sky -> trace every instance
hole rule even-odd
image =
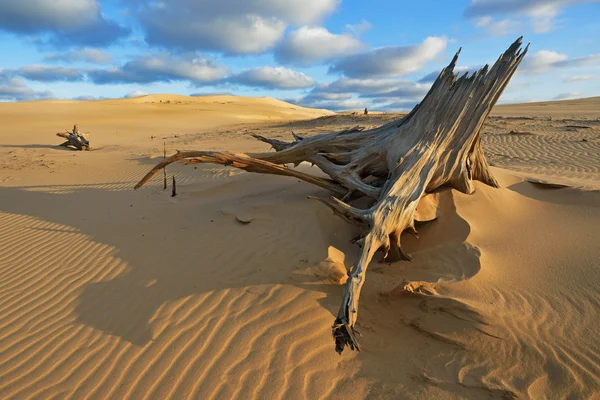
[[[500,100],[501,104],[600,96],[600,0],[440,0],[436,1],[354,0],[0,0],[0,101],[21,101],[51,99],[92,99],[118,98],[160,93],[191,95],[226,94],[258,97],[269,96],[303,106],[340,110],[368,108],[372,110],[391,111],[409,110],[421,100],[442,68],[447,65],[456,51],[462,47],[456,72],[471,72],[493,62],[519,35],[532,46]]]

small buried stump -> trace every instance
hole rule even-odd
[[[89,140],[84,136],[85,134],[80,133],[77,123],[73,127],[72,132],[66,131],[55,134],[68,140],[58,146],[70,147],[78,150],[90,150]]]

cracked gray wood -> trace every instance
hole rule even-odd
[[[79,128],[77,124],[75,124],[71,132],[67,131],[58,133],[56,135],[64,138],[68,140],[58,146],[70,147],[71,146],[78,150],[90,150],[90,145],[88,139],[83,134],[79,132]]]
[[[528,46],[521,50],[522,38],[518,38],[490,69],[487,65],[470,76],[466,73],[459,77],[453,73],[460,51],[441,72],[422,102],[403,118],[373,129],[367,130],[357,127],[336,132],[308,137],[293,135],[295,141],[287,142],[255,135],[256,138],[272,145],[276,152],[245,154],[224,152],[196,151],[179,152],[154,167],[134,188],[139,188],[161,169],[170,163],[185,159],[187,164],[208,163],[227,165],[251,172],[291,176],[330,190],[336,197],[317,199],[347,221],[363,227],[363,235],[355,241],[362,248],[358,258],[351,268],[346,282],[341,305],[333,325],[336,352],[341,353],[347,345],[354,350],[360,350],[355,331],[361,290],[364,283],[368,266],[377,251],[382,251],[386,262],[395,262],[412,258],[401,248],[401,233],[406,230],[416,234],[415,224],[417,204],[425,194],[445,185],[468,194],[474,191],[473,179],[494,187],[499,187],[490,171],[481,146],[480,130],[487,117],[527,52]],[[285,164],[297,164],[307,161],[317,166],[332,179],[317,177],[288,168]],[[371,206],[362,210],[347,203],[353,199],[365,196],[371,199]]]

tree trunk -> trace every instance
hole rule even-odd
[[[381,250],[387,263],[411,259],[403,250],[400,243],[401,233],[406,230],[415,233],[416,208],[423,195],[442,186],[448,186],[468,194],[474,192],[473,179],[494,187],[499,185],[490,172],[481,145],[480,130],[486,118],[525,55],[528,47],[521,51],[522,38],[518,38],[490,69],[486,66],[469,77],[466,73],[459,78],[453,72],[460,50],[447,67],[443,69],[422,102],[403,118],[371,130],[363,130],[358,127],[338,132],[304,138],[294,135],[294,141],[289,143],[257,136],[274,147],[275,153],[240,154],[234,153],[193,151],[177,153],[157,165],[134,188],[139,188],[164,166],[182,159],[189,163],[214,163],[227,165],[253,172],[293,176],[330,190],[341,198],[318,199],[347,221],[364,227],[364,235],[357,242],[362,248],[358,259],[351,269],[345,287],[342,303],[333,326],[336,352],[341,353],[346,346],[360,351],[354,329],[358,313],[359,298],[368,265],[377,251]],[[304,161],[315,164],[332,179],[324,179],[299,172],[283,165],[291,163],[296,165]],[[365,210],[348,205],[347,200],[365,196],[372,199],[373,205]]]

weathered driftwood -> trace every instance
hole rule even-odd
[[[58,133],[56,135],[64,138],[68,140],[58,146],[70,147],[71,146],[79,150],[90,150],[90,146],[89,141],[83,134],[79,132],[78,124],[75,124],[71,132],[67,131]]]
[[[403,118],[374,129],[364,130],[358,127],[338,132],[307,137],[294,136],[294,142],[288,142],[256,136],[257,138],[272,145],[276,152],[248,154],[202,151],[179,152],[154,167],[134,188],[139,188],[164,166],[185,158],[188,164],[201,163],[213,163],[227,165],[253,172],[292,176],[332,191],[337,197],[317,199],[346,220],[363,227],[363,236],[356,241],[362,249],[357,261],[351,268],[345,286],[342,303],[333,326],[336,351],[341,353],[346,346],[359,350],[354,328],[357,320],[359,297],[368,265],[377,251],[382,251],[386,262],[395,262],[412,258],[401,248],[401,233],[406,230],[416,234],[415,223],[419,216],[415,209],[425,194],[445,185],[468,194],[474,192],[473,179],[494,187],[499,187],[488,167],[481,145],[480,128],[528,50],[521,50],[522,38],[518,38],[490,69],[486,66],[469,77],[466,73],[458,78],[453,72],[460,50],[442,71],[421,103]],[[315,164],[332,179],[326,179],[299,172],[284,165],[289,163],[298,164],[304,161]],[[370,207],[362,210],[346,202],[364,195],[372,199]]]

